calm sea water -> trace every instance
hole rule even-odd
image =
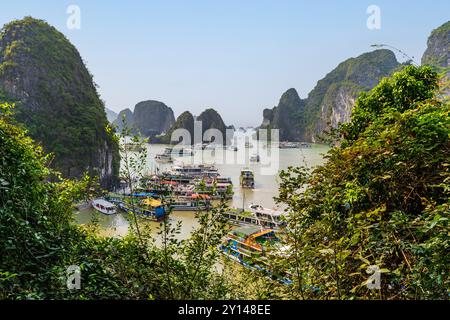
[[[291,166],[307,165],[313,167],[324,163],[323,155],[330,149],[323,145],[313,144],[312,148],[292,149],[274,149],[278,155],[271,161],[279,161],[271,167],[278,170],[272,174],[265,174],[263,168],[269,168],[269,158],[264,156],[268,151],[264,149],[259,150],[262,158],[260,163],[249,162],[249,155],[257,153],[256,149],[247,149],[245,155],[229,150],[197,150],[194,157],[175,157],[175,163],[197,163],[202,161],[206,163],[214,163],[222,177],[231,177],[234,187],[234,196],[229,206],[242,208],[243,206],[247,207],[252,203],[259,204],[265,207],[271,208],[275,206],[273,198],[278,195],[279,179],[278,174],[280,170],[286,169]],[[75,213],[75,221],[80,224],[87,224],[91,222],[94,216],[98,219],[102,234],[109,236],[123,236],[128,232],[129,222],[125,215],[121,213],[111,216],[96,213],[91,209]],[[194,212],[174,212],[171,217],[172,221],[182,221],[181,238],[187,238],[192,231],[197,225]],[[154,173],[161,172],[173,164],[159,164],[154,161],[154,156],[164,151],[167,145],[148,145],[147,173]],[[255,175],[255,190],[241,189],[239,185],[239,179],[240,171],[244,168],[249,168],[253,170]],[[153,224],[152,228],[156,235],[159,223],[147,222]]]

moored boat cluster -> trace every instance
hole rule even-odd
[[[146,176],[140,181],[144,188],[131,192],[119,194],[111,193],[106,197],[92,201],[92,206],[98,211],[108,215],[116,213],[116,209],[129,213],[134,213],[144,216],[153,221],[162,221],[170,212],[185,211],[199,212],[211,209],[215,201],[230,201],[233,196],[233,184],[231,178],[221,176],[217,168],[213,165],[186,165],[174,165],[159,174]],[[230,208],[221,214],[230,225],[231,230],[219,248],[225,255],[237,261],[246,267],[263,270],[265,261],[266,249],[277,243],[275,234],[281,233],[286,224],[283,211],[265,208],[256,204],[252,204],[245,208]],[[240,188],[253,189],[255,185],[254,174],[252,170],[246,168],[241,171],[240,180]]]

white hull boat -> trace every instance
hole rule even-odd
[[[116,213],[116,206],[113,204],[103,199],[96,199],[92,201],[92,207],[96,210],[106,215],[112,215]]]

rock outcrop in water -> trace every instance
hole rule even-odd
[[[279,129],[279,137],[280,141],[294,141],[299,139],[301,126],[299,125],[298,120],[301,116],[301,113],[304,112],[305,101],[301,99],[295,89],[291,88],[282,95],[278,105],[272,109],[265,109],[263,112],[264,119],[261,128],[270,129]]]
[[[209,141],[211,137],[207,135],[209,129],[217,129],[222,135],[224,139],[222,143],[226,144],[229,140],[226,136],[227,127],[219,113],[215,110],[210,108],[202,112],[198,117],[194,117],[189,111],[186,111],[179,116],[174,124],[166,134],[155,138],[154,143],[160,143],[173,144],[177,143],[181,140],[176,138],[180,135],[173,136],[176,129],[184,129],[190,134],[190,144]],[[195,141],[195,125],[201,133],[201,137],[198,137],[199,141]],[[189,141],[184,140],[184,144],[189,144]],[[172,142],[172,138],[176,140]]]
[[[202,127],[202,131],[204,135],[208,135],[207,130],[214,129],[218,130],[221,134],[224,139],[223,141],[215,141],[222,144],[226,144],[226,133],[227,127],[219,113],[215,109],[209,108],[204,111],[198,116],[196,120],[201,122]],[[206,141],[210,141],[211,137],[207,136],[203,136]]]
[[[16,119],[25,125],[33,139],[42,145],[45,151],[54,155],[51,165],[56,168],[66,177],[80,178],[85,172],[100,177],[101,184],[105,187],[110,187],[117,182],[120,162],[118,148],[111,132],[106,129],[108,124],[104,106],[98,94],[91,75],[86,68],[78,51],[64,35],[44,21],[28,17],[21,20],[14,21],[4,26],[0,33],[0,98],[16,103]]]
[[[181,142],[181,140],[176,138],[177,134],[176,130],[180,129],[184,129],[189,133],[190,139],[187,138],[182,142],[187,145],[194,143],[194,117],[189,111],[185,111],[179,116],[174,124],[165,135],[156,138],[157,143],[173,144]],[[176,141],[171,141],[172,137]]]
[[[125,126],[130,129],[133,134],[138,134],[143,136],[152,138],[167,132],[175,122],[173,110],[161,102],[152,100],[140,102],[135,106],[133,113],[129,108],[122,110],[119,114],[116,121],[114,123],[120,132],[124,126],[123,117],[125,117]]]
[[[135,107],[133,115],[133,119],[134,127],[141,135],[145,136],[150,137],[164,133],[168,131],[175,122],[173,110],[161,102],[152,100],[147,101],[139,102]]]
[[[265,109],[263,113],[264,119],[261,128],[271,128],[280,130],[280,140],[305,141],[313,141],[324,131],[332,127],[336,128],[338,123],[349,121],[356,97],[362,91],[367,91],[371,89],[384,77],[391,75],[400,65],[397,61],[394,53],[388,50],[376,50],[345,61],[319,81],[316,86],[309,94],[307,98],[302,100],[294,89],[288,90],[282,97],[278,106],[272,109]]]

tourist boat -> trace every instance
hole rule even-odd
[[[140,203],[139,209],[138,213],[142,214],[147,217],[152,219],[153,220],[158,222],[163,220],[165,218],[166,214],[166,209],[165,205],[163,205],[162,201],[158,199],[148,198],[144,198]]]
[[[219,177],[214,179],[197,181],[195,185],[196,187],[195,189],[198,194],[207,194],[212,198],[217,200],[220,199],[231,199],[233,195],[233,185],[230,178],[223,178],[219,180]]]
[[[230,146],[229,145],[228,150],[236,152],[238,151],[238,147],[236,146]]]
[[[163,173],[165,179],[173,181],[176,180],[180,180],[180,182],[185,182],[197,178],[201,178],[205,177],[214,178],[219,176],[218,170],[212,165],[205,165],[186,165],[174,166]]]
[[[219,247],[223,254],[229,258],[240,263],[245,267],[254,270],[258,270],[263,272],[270,278],[285,284],[292,284],[291,276],[285,272],[272,270],[267,256],[285,255],[286,249],[279,245],[279,240],[274,230],[251,226],[237,228],[228,233],[225,239]]]
[[[297,142],[292,142],[284,141],[279,143],[279,148],[282,149],[295,149],[300,147],[300,144]]]
[[[255,183],[254,178],[254,174],[252,170],[248,169],[244,169],[241,171],[240,178],[240,183],[241,187],[246,188],[254,188]]]
[[[220,248],[225,255],[236,261],[237,261],[245,266],[256,268],[264,268],[266,264],[265,259],[265,253],[269,247],[273,246],[279,240],[276,236],[274,230],[251,226],[246,226],[235,229],[228,233],[225,240],[220,246]]]
[[[260,156],[258,154],[255,154],[251,155],[249,160],[251,161],[249,162],[260,162]]]
[[[211,207],[210,198],[208,195],[202,194],[194,194],[189,197],[176,197],[168,201],[168,204],[172,211],[203,211],[207,210]]]
[[[116,213],[116,209],[115,205],[110,202],[109,202],[104,199],[96,199],[92,201],[92,207],[96,210],[106,215],[112,215]]]
[[[245,142],[245,148],[253,148],[253,144],[250,142]]]
[[[112,196],[110,201],[115,203],[121,210],[127,213],[131,213],[135,212],[136,214],[145,216],[145,217],[157,222],[162,221],[166,215],[167,210],[165,205],[160,200],[149,197],[140,196],[136,195],[121,196]],[[134,203],[134,208],[132,204],[132,203]]]
[[[251,204],[248,209],[258,221],[258,225],[274,229],[277,229],[285,226],[286,224],[283,218],[285,214],[281,211],[262,207],[261,205],[255,204]]]
[[[302,142],[301,144],[300,142],[300,147],[303,148],[312,148],[312,145],[310,143]]]
[[[250,225],[279,230],[285,226],[286,226],[286,222],[282,219],[283,215],[283,212],[277,210],[269,209],[263,207],[259,205],[253,205],[253,204],[249,206],[249,211],[245,211],[242,209],[236,209],[228,211],[223,213],[223,216],[231,223],[237,225]]]
[[[194,152],[193,149],[189,148],[174,148],[172,151],[172,155],[178,156],[181,157],[190,156],[194,156]]]
[[[194,155],[194,151],[190,148],[166,148],[163,154],[165,155],[169,155],[173,157],[177,157],[192,156]]]
[[[165,154],[157,154],[155,157],[155,161],[159,162],[160,163],[172,163],[173,161],[173,159],[171,155],[169,154],[163,153]]]

